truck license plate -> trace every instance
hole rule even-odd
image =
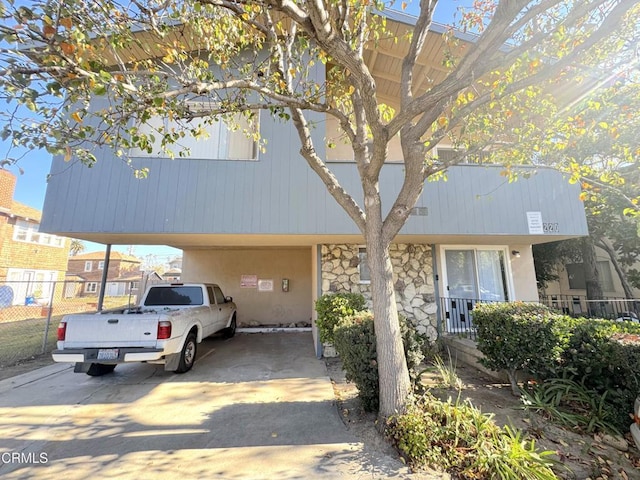
[[[97,360],[114,360],[118,359],[119,350],[117,349],[99,349],[98,352],[97,356]]]

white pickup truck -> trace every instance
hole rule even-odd
[[[229,339],[236,333],[236,306],[230,297],[225,297],[217,284],[168,284],[151,286],[146,291],[138,307],[102,311],[95,314],[76,314],[64,316],[58,327],[57,349],[52,352],[53,361],[75,363],[75,372],[83,372],[93,376],[99,376],[113,371],[118,363],[141,362],[164,364],[165,370],[180,373],[188,372],[194,364],[198,343],[214,333],[221,332]]]

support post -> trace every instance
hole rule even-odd
[[[103,310],[103,305],[105,293],[108,274],[109,262],[110,258],[111,244],[106,244],[105,257],[103,269],[99,296],[97,308],[98,312]]]

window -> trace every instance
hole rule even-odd
[[[175,306],[198,305],[203,305],[203,293],[201,288],[193,286],[171,286],[169,287],[154,287],[150,289],[145,300],[145,306]]]
[[[21,220],[17,220],[14,226],[13,240],[21,242],[33,243],[52,246],[60,248],[64,246],[64,238],[39,232],[39,224]]]
[[[225,298],[220,288],[216,286],[214,286],[214,290],[216,301],[217,304],[221,304],[225,303]]]
[[[572,289],[582,290],[586,289],[586,283],[584,267],[584,263],[572,263],[565,266],[568,276],[569,284],[569,288]],[[597,261],[597,266],[603,290],[611,292],[615,290],[614,288],[610,265],[609,261],[603,260],[605,261]]]
[[[489,156],[489,152],[475,152],[475,153],[463,156],[459,161],[458,158],[463,151],[462,149],[447,148],[438,147],[437,152],[438,160],[442,162],[447,162],[457,160],[457,163],[473,163],[482,164]]]
[[[102,261],[99,261],[98,264],[98,270],[103,270],[104,268],[104,263],[106,262]]]
[[[88,293],[96,293],[98,289],[98,283],[96,282],[87,282],[85,286],[85,292]]]
[[[92,261],[85,261],[84,271],[87,272],[93,271],[92,270]]]
[[[444,255],[446,296],[452,298],[491,301],[509,301],[508,286],[508,276],[504,248],[445,248]]]
[[[371,277],[369,268],[367,255],[366,248],[360,247],[358,253],[359,262],[358,266],[360,278],[360,283],[370,283]]]
[[[221,120],[215,121],[208,125],[203,124],[201,127],[205,134],[199,138],[195,138],[188,132],[174,144],[168,146],[168,150],[172,151],[177,157],[181,150],[187,149],[191,152],[188,158],[210,160],[257,160],[258,142],[246,133],[259,131],[259,113],[257,112],[252,126],[242,114],[233,115],[232,122],[239,128],[232,130]],[[168,118],[154,117],[145,124],[138,126],[139,133],[154,137],[151,153],[137,148],[132,149],[130,153],[131,157],[151,157],[162,158],[170,156],[161,148],[161,139],[164,135],[174,133],[184,129],[185,122],[179,123]],[[196,128],[200,125],[198,119],[186,124],[191,128]],[[201,108],[196,104],[190,104],[195,112]]]

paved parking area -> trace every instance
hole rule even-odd
[[[182,375],[166,372],[159,366],[141,364],[119,365],[113,374],[97,378],[74,373],[71,366],[57,364],[0,382],[0,477],[4,479],[136,479],[177,478],[271,479],[356,478],[401,478],[400,472],[365,452],[362,445],[347,431],[336,410],[333,390],[323,361],[315,359],[310,333],[271,333],[267,334],[240,334],[230,340],[213,337],[199,345],[198,358],[192,371]]]

